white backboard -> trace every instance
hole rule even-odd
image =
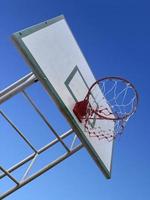
[[[112,153],[113,149],[113,141],[109,142],[105,139],[99,140],[96,138],[90,137],[88,133],[84,129],[83,124],[78,121],[72,110],[76,102],[83,100],[87,92],[89,87],[95,82],[95,79],[88,64],[83,55],[68,26],[64,17],[60,16],[55,18],[13,34],[13,39],[18,47],[26,58],[32,69],[32,70],[44,86],[48,92],[52,97],[61,111],[67,119],[70,124],[87,149],[90,154],[107,178],[110,178],[111,174]],[[99,123],[99,126],[108,126],[109,129],[113,129],[113,122],[99,121],[95,123]],[[102,95],[101,90],[99,92],[101,97]]]

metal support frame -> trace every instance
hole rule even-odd
[[[29,95],[26,93],[25,88],[30,86],[34,83],[38,81],[38,80],[35,75],[31,72],[5,89],[1,91],[0,92],[0,104],[1,104],[8,100],[18,93],[22,92],[24,96],[25,97],[36,112],[54,135],[56,138],[48,144],[37,150],[31,143],[17,127],[9,118],[3,111],[0,111],[0,114],[8,123],[15,131],[24,141],[28,146],[32,149],[33,153],[14,165],[8,169],[3,169],[5,168],[0,165],[0,169],[2,172],[0,175],[0,180],[1,180],[7,176],[12,181],[15,183],[15,186],[9,189],[5,192],[2,194],[0,194],[0,199],[3,199],[9,195],[30,182],[47,171],[55,166],[81,149],[83,146],[82,142],[75,146],[75,141],[77,137],[72,129],[60,135],[56,132],[48,120],[36,105]],[[36,159],[43,153],[58,143],[60,143],[63,147],[65,151],[65,153],[54,160],[39,170],[34,174],[29,175],[33,166],[36,162]],[[24,165],[29,162],[30,160],[30,162],[26,170],[22,176],[21,180],[17,180],[11,173],[15,171]],[[63,140],[64,139],[71,135],[71,133],[75,135],[71,145],[69,148]]]

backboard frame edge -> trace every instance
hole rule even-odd
[[[84,135],[84,134],[74,119],[71,115],[69,111],[62,101],[57,93],[54,88],[49,81],[45,76],[45,75],[40,68],[40,67],[22,40],[22,38],[26,36],[44,28],[63,19],[65,19],[63,15],[61,15],[57,17],[46,21],[36,25],[30,27],[21,31],[17,32],[12,35],[12,39],[19,50],[25,59],[26,61],[30,66],[33,72],[37,77],[45,88],[46,90],[52,98],[61,112],[67,120],[84,145],[89,153],[103,173],[107,179],[111,179],[112,163],[112,156],[111,158],[111,162],[110,173],[108,170],[105,166],[102,160],[101,160],[92,146],[88,141]],[[113,148],[114,146],[114,141],[113,143]],[[65,109],[65,114],[64,112]]]

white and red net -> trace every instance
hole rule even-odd
[[[90,88],[84,100],[80,102],[77,102],[73,110],[79,120],[84,126],[86,132],[88,132],[90,137],[97,137],[99,140],[104,138],[110,141],[112,140],[122,133],[128,120],[135,112],[137,107],[138,101],[138,95],[136,90],[134,86],[128,81],[124,79],[117,77],[106,77],[95,82]]]

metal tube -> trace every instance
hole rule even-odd
[[[71,151],[65,154],[58,158],[57,159],[46,166],[33,175],[31,176],[27,179],[21,182],[20,183],[18,186],[12,188],[8,191],[0,196],[0,198],[1,200],[8,196],[9,195],[17,190],[30,182],[44,173],[48,171],[48,170],[52,168],[61,162],[75,153],[80,150],[83,146],[83,144],[81,144],[79,145]]]
[[[77,135],[75,135],[72,142],[70,149],[73,149],[73,147],[77,139]]]
[[[25,91],[22,91],[24,95],[33,107],[37,113],[38,113],[45,123],[53,133],[56,137],[61,143],[68,152],[71,150],[67,147],[67,146],[61,139],[60,137],[54,129],[50,124],[46,118],[41,112],[38,108],[34,103],[33,101]]]
[[[3,90],[1,91],[0,92],[0,104],[1,104],[5,101],[12,97],[21,91],[35,82],[38,81],[38,80],[34,74],[32,73],[34,72],[32,72],[28,74],[17,81]]]
[[[0,166],[0,170],[4,172],[10,179],[18,185],[19,185],[19,183],[12,175],[11,176],[9,172],[4,169],[4,168]]]
[[[8,118],[1,110],[0,113],[6,120],[16,131],[20,136],[28,145],[28,147],[29,145],[31,149],[36,153],[37,153],[37,151],[32,145],[21,132],[13,123],[9,118],[8,120]]]
[[[38,156],[38,154],[35,154],[35,155],[30,164],[23,176],[21,180],[21,181],[25,179],[26,179],[26,178],[28,175],[30,171]]]
[[[17,164],[13,166],[9,169],[7,171],[10,173],[14,171],[29,161],[33,159],[36,154],[34,153],[30,155],[23,160],[18,163]],[[38,155],[42,153],[54,145],[60,141],[56,138],[56,139],[51,142],[43,147],[39,150],[37,151]],[[70,130],[62,134],[60,137],[62,139],[66,138],[68,136],[73,133],[73,131],[71,128]],[[1,174],[0,177],[1,180],[4,176],[5,178],[5,174]]]

